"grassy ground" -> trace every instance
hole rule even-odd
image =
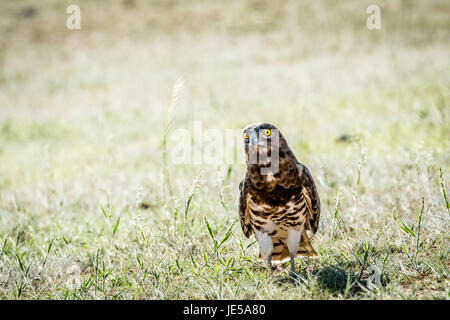
[[[107,5],[100,1],[7,1],[0,3],[0,299],[398,299],[449,299],[449,256],[450,110],[449,1],[278,1],[207,1],[113,1]],[[292,282],[286,269],[280,266],[271,280],[258,257],[257,243],[244,237],[237,221],[238,184],[245,171],[241,146],[226,148],[225,153],[237,151],[238,163],[175,164],[169,156],[165,163],[162,151],[170,153],[176,142],[170,134],[183,127],[193,133],[194,123],[201,123],[204,129],[219,129],[224,138],[228,129],[239,129],[255,121],[269,121],[281,129],[299,160],[307,165],[315,179],[322,202],[321,224],[313,242],[320,258],[296,261],[302,280]],[[65,26],[67,5],[75,3],[81,5],[81,30],[69,31]],[[377,4],[381,7],[382,30],[366,29],[367,6]],[[173,88],[182,73],[186,83],[176,90],[178,101],[169,117],[173,126],[166,128],[163,121]],[[369,291],[367,281],[376,276],[375,267],[380,273],[381,288]]]

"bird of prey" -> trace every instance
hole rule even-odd
[[[272,273],[272,262],[286,262],[290,257],[291,275],[295,275],[294,257],[303,256],[318,256],[311,244],[310,239],[318,229],[320,213],[320,201],[313,178],[306,167],[296,159],[283,136],[275,126],[267,123],[257,123],[246,126],[243,131],[244,146],[247,165],[246,175],[240,183],[239,218],[242,229],[247,238],[254,234],[260,247],[260,256],[267,264],[271,275]],[[306,231],[310,233],[309,237]]]

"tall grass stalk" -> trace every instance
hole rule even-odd
[[[167,104],[163,107],[163,134],[162,145],[163,149],[162,153],[163,175],[163,198],[167,204],[167,194],[170,198],[173,196],[168,165],[168,153],[167,140],[170,133],[173,122],[173,112],[178,104],[181,92],[184,85],[184,77],[180,76],[177,80],[173,88]]]
[[[447,211],[447,212],[450,216],[450,203],[448,199],[448,198],[444,181],[443,176],[443,171],[441,167],[440,170],[440,185],[444,200]]]
[[[200,174],[193,179],[191,185],[187,191],[186,196],[184,213],[183,218],[183,240],[185,239],[187,231],[188,223],[188,215],[191,203],[196,193],[200,186],[203,173],[202,171]]]

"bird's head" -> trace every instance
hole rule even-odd
[[[245,151],[247,166],[266,168],[276,166],[278,166],[279,157],[283,155],[284,151],[286,150],[287,144],[284,138],[278,129],[274,125],[267,123],[255,123],[246,126],[243,130],[244,149]]]

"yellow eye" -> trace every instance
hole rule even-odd
[[[264,132],[265,137],[266,136],[270,136],[271,134],[271,130],[269,129],[265,129]]]
[[[245,132],[244,136],[244,140],[245,138],[246,140],[250,138],[248,136]]]

